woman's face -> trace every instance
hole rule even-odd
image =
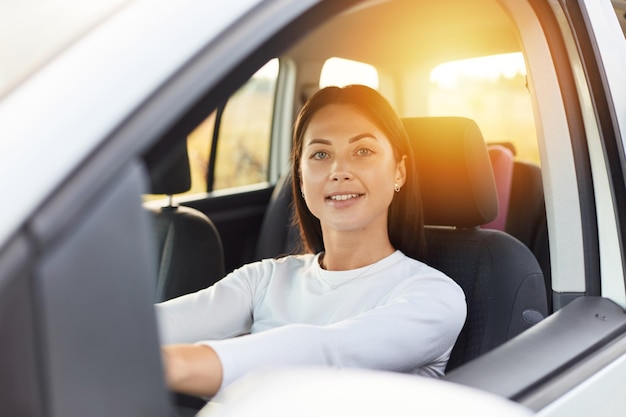
[[[393,149],[389,140],[383,132],[353,106],[340,104],[332,104],[319,109],[311,119],[303,137],[300,165],[301,175],[301,186],[308,208],[320,221],[325,235],[329,230],[342,231],[371,231],[381,227],[387,230],[388,208],[393,198],[395,184],[402,186],[405,181],[405,169],[404,156],[400,162],[395,159]]]

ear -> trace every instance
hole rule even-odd
[[[396,163],[395,183],[396,183],[401,187],[405,184],[406,180],[406,162],[407,156],[403,155],[400,161]]]

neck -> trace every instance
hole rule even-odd
[[[370,265],[392,254],[395,250],[388,238],[370,241],[362,239],[349,239],[344,237],[340,238],[324,238],[325,252],[321,260],[321,265],[324,269],[337,271],[346,270],[350,270]]]

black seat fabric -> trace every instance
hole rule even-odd
[[[218,231],[210,219],[199,211],[189,207],[172,205],[171,195],[188,191],[191,184],[191,178],[186,145],[186,141],[181,141],[168,149],[157,149],[147,155],[145,159],[151,182],[151,194],[166,194],[170,197],[166,206],[156,206],[152,203],[145,203],[144,206],[153,217],[158,261],[158,274],[156,286],[155,302],[160,302],[204,288],[211,285],[224,276],[224,257],[221,239]]]
[[[468,306],[468,317],[452,353],[447,369],[450,370],[494,348],[530,327],[548,314],[546,295],[542,272],[534,256],[526,246],[509,234],[496,230],[481,229],[479,226],[493,220],[497,215],[497,194],[487,150],[478,126],[471,119],[450,117],[403,119],[412,143],[421,181],[427,238],[427,249],[425,262],[449,275],[464,289]]]
[[[549,244],[544,194],[541,170],[539,166],[529,162],[521,161],[515,161],[514,165],[510,201],[510,208],[507,218],[506,231],[530,248],[537,259],[542,269],[546,286],[546,290],[549,294],[551,288],[551,277]]]
[[[297,253],[301,250],[299,232],[293,221],[294,211],[292,206],[293,198],[291,183],[291,175],[288,173],[281,177],[275,186],[262,223],[259,237],[256,247],[256,257],[258,260],[268,258]]]

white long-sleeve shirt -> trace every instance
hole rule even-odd
[[[209,288],[155,305],[162,343],[199,343],[211,346],[220,358],[223,370],[223,387],[252,370],[260,368],[298,366],[328,366],[378,369],[434,376],[442,376],[452,348],[465,321],[466,309],[464,293],[454,281],[438,271],[397,251],[374,264],[350,271],[326,271],[319,266],[319,254],[298,255],[260,261],[240,268]]]

